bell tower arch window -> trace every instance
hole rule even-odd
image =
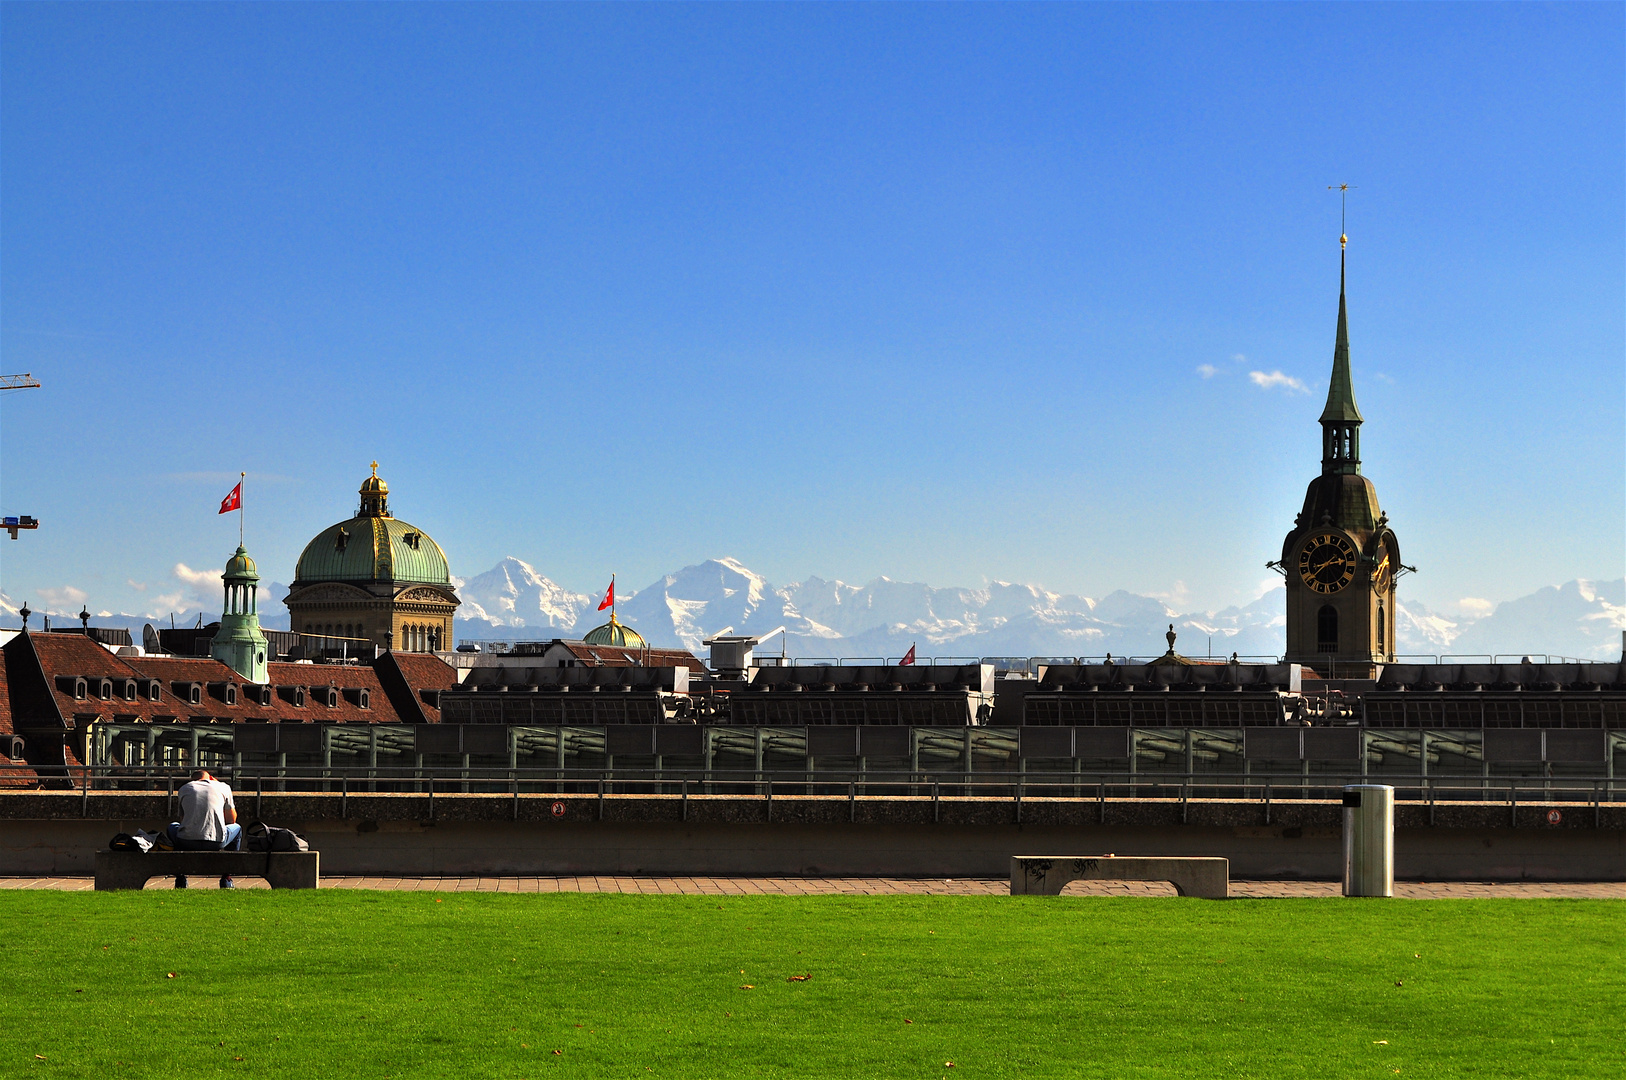
[[[1317,653],[1334,654],[1338,653],[1339,631],[1339,621],[1337,609],[1330,605],[1323,605],[1317,615]]]

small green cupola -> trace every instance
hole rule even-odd
[[[609,622],[588,632],[583,639],[586,644],[590,645],[637,649],[647,648],[647,642],[636,630],[619,623],[613,608]]]
[[[1346,235],[1340,237],[1340,291],[1333,367],[1326,405],[1319,421],[1323,428],[1323,474],[1360,474],[1359,430],[1363,419],[1356,404],[1351,375],[1345,292],[1344,249],[1348,239]]]
[[[224,589],[224,606],[219,629],[212,643],[211,656],[230,667],[247,682],[261,684],[268,683],[268,642],[259,624],[257,612],[257,592],[259,577],[255,563],[241,544],[227,564],[222,577]]]

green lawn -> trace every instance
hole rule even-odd
[[[1002,897],[722,897],[195,891],[0,894],[6,975],[0,993],[0,1075],[186,1078],[203,1075],[331,1077],[806,1076],[1375,1077],[1601,1077],[1626,1075],[1626,903],[1613,901],[1230,900]]]

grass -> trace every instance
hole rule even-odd
[[[193,1077],[202,1075],[332,1077],[838,1076],[967,1077],[1595,1077],[1626,1074],[1625,902],[1559,900],[1405,901],[944,897],[724,897],[215,891],[185,893],[0,893],[7,971],[0,989],[0,1076]]]

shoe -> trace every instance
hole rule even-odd
[[[188,888],[188,880],[186,876],[177,876],[175,880],[175,889],[184,889]]]
[[[225,876],[220,879],[219,886],[222,889],[234,889],[235,885],[234,880],[229,876]]]

